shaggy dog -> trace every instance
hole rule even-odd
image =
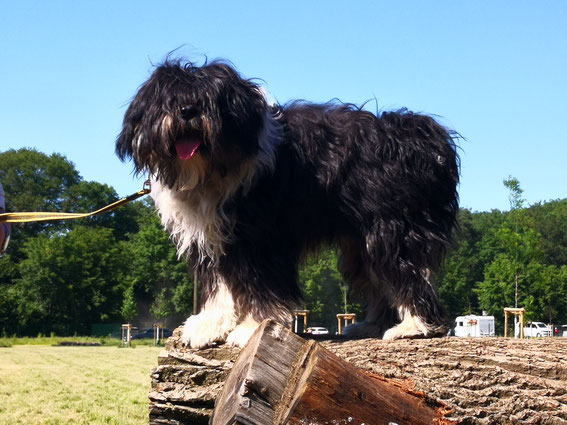
[[[127,110],[115,148],[120,159],[133,158],[136,173],[149,173],[152,178],[152,195],[162,220],[177,245],[179,255],[186,254],[199,271],[203,282],[201,312],[186,319],[182,339],[192,347],[202,347],[221,340],[242,347],[263,319],[270,318],[283,322],[291,320],[291,311],[301,300],[297,269],[305,256],[324,244],[340,248],[339,271],[352,290],[362,295],[366,305],[366,319],[345,329],[352,336],[373,336],[388,339],[445,335],[448,326],[432,281],[432,274],[440,265],[456,221],[459,169],[453,133],[429,117],[404,110],[376,115],[351,104],[336,101],[320,104],[297,101],[284,105],[268,105],[260,85],[241,76],[228,62],[216,61],[202,65],[170,60],[159,66],[139,90]]]

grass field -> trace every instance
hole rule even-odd
[[[160,348],[148,346],[140,346],[133,348],[120,348],[113,346],[89,347],[63,347],[40,345],[15,345],[0,349],[0,424],[70,424],[109,424],[124,425],[135,424],[139,425],[148,423],[148,393],[150,382],[150,371],[155,366]]]

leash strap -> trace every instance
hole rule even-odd
[[[6,222],[9,223],[22,223],[57,220],[83,218],[100,214],[113,210],[123,205],[133,201],[151,192],[151,187],[150,182],[148,179],[144,184],[143,189],[131,195],[121,199],[98,210],[88,213],[72,213],[50,212],[17,212],[0,214],[0,223]]]

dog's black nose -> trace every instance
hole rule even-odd
[[[184,120],[188,121],[198,116],[200,114],[199,113],[195,107],[189,106],[185,106],[181,108],[181,116]]]

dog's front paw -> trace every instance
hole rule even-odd
[[[226,342],[231,345],[238,347],[244,347],[256,330],[260,324],[260,323],[253,319],[249,317],[235,327],[235,329],[230,332],[226,338]]]
[[[213,311],[202,311],[201,313],[189,317],[184,324],[182,336],[182,342],[189,347],[199,349],[209,346],[216,342],[221,342],[225,341],[227,336],[235,327],[235,319],[231,316],[224,314],[218,309]]]

